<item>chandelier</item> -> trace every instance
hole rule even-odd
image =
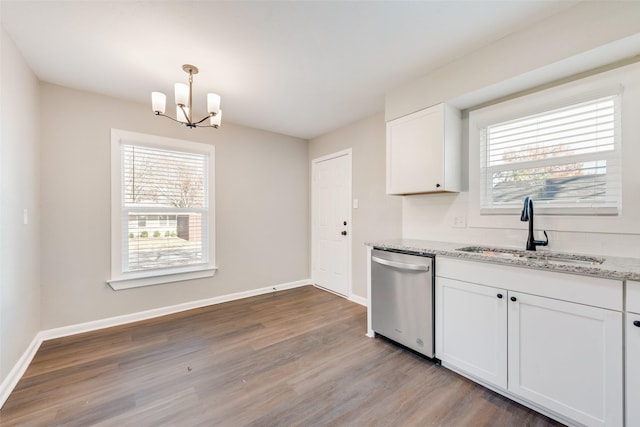
[[[152,92],[152,107],[155,114],[161,116],[166,117],[190,128],[203,127],[209,127],[218,128],[221,123],[222,110],[220,108],[220,95],[213,93],[207,93],[207,107],[208,115],[198,121],[194,121],[192,117],[192,95],[193,75],[199,72],[196,66],[188,64],[183,64],[182,69],[189,74],[189,84],[179,83],[175,84],[176,119],[165,114],[166,100],[166,95],[161,92]],[[201,124],[207,120],[209,118],[209,124]]]

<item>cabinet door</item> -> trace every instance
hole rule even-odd
[[[408,194],[438,191],[444,189],[444,163],[444,105],[439,105],[387,122],[387,194]]]
[[[530,401],[589,426],[621,426],[623,421],[622,348],[622,313],[568,302],[518,293],[510,291],[508,306],[508,354],[509,390]]]
[[[626,404],[627,415],[626,426],[640,426],[640,314],[636,314],[628,313],[626,317]]]
[[[446,366],[456,368],[477,378],[506,389],[507,385],[507,292],[503,290],[440,277],[436,277],[436,355]]]

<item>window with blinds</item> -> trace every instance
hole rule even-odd
[[[487,213],[498,213],[501,208],[520,207],[525,196],[532,196],[539,212],[553,214],[617,214],[621,203],[620,134],[620,96],[616,94],[586,101],[528,116],[488,125],[480,129],[481,152],[481,211]]]
[[[207,227],[208,202],[207,197],[207,159],[206,155],[132,145],[122,145],[122,229],[127,238],[122,240],[123,246],[123,272],[159,269],[200,264],[206,264],[208,256]]]
[[[215,269],[213,250],[213,182],[214,148],[210,145],[140,134],[112,129],[112,276],[108,283],[115,289],[125,289],[131,287],[213,276]]]

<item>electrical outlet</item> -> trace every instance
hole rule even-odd
[[[453,219],[452,227],[455,228],[466,228],[466,216],[462,215],[463,216],[454,216]]]

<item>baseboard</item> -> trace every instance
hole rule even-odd
[[[312,283],[315,287],[322,290],[333,294],[346,299],[350,301],[366,307],[368,307],[368,300],[365,298],[361,297],[357,295],[346,296],[342,294],[338,293],[319,285],[316,283]]]
[[[24,374],[40,346],[43,340],[40,332],[36,334],[36,335],[23,354],[0,385],[0,409],[2,407],[17,384]]]
[[[357,295],[353,295],[353,293],[348,299],[351,301],[366,307],[368,307],[368,299]]]
[[[246,298],[264,294],[271,292],[284,290],[299,287],[310,283],[310,279],[306,279],[267,287],[210,298],[135,313],[68,326],[46,330],[42,332],[43,340],[52,339],[101,329],[135,322],[198,308]]]
[[[285,290],[303,286],[311,283],[311,278],[257,289],[241,292],[155,309],[73,325],[41,331],[37,333],[33,340],[10,372],[0,385],[0,408],[1,408],[25,372],[43,341],[97,330],[176,313],[189,310],[260,295],[272,292]]]

